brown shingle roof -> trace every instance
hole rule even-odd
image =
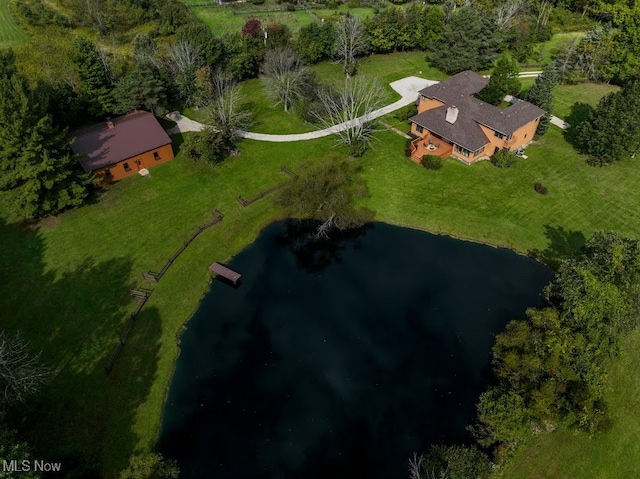
[[[426,111],[409,119],[448,140],[472,151],[476,150],[487,144],[488,140],[476,124],[481,124],[506,135],[510,134],[531,121],[545,114],[545,111],[528,102],[519,100],[504,110],[483,102],[472,96],[486,86],[489,80],[471,71],[464,71],[437,84],[428,87],[420,91],[421,95],[428,98],[433,98],[443,102],[445,106]],[[456,106],[459,112],[457,121],[452,124],[446,123],[445,118],[447,105]]]
[[[113,119],[114,128],[110,128],[104,123],[74,132],[69,136],[74,136],[75,140],[71,147],[74,153],[84,155],[79,161],[85,171],[92,171],[124,160],[171,143],[170,138],[158,122],[154,115],[148,112],[139,111]]]

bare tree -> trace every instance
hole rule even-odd
[[[341,17],[336,27],[335,56],[344,64],[344,72],[348,78],[355,72],[356,57],[366,52],[368,46],[367,44],[364,26],[360,18],[350,14]]]
[[[29,353],[28,344],[19,332],[10,337],[3,330],[0,334],[0,402],[10,405],[20,401],[29,395],[36,393],[52,372],[51,368],[42,364],[40,360],[41,353],[33,355]]]
[[[382,105],[384,96],[383,89],[377,81],[363,77],[347,78],[337,89],[323,89],[319,91],[318,95],[324,111],[315,115],[326,128],[331,128],[338,138],[338,142],[347,145],[351,150],[352,155],[361,156],[365,149],[369,146],[372,139],[372,135],[376,130],[374,124],[375,119],[373,112]]]
[[[536,22],[536,27],[546,26],[548,22],[550,14],[553,8],[551,4],[545,0],[540,4]]]
[[[241,133],[249,128],[252,119],[252,115],[243,104],[243,96],[237,83],[229,76],[225,74],[220,70],[216,70],[212,75],[211,80],[211,96],[208,102],[211,114],[211,120],[218,129],[227,131],[231,134],[231,138],[235,141]]]
[[[526,8],[526,0],[507,0],[507,1],[498,6],[496,10],[496,23],[499,30],[506,30],[513,26],[517,16]]]
[[[166,66],[172,74],[177,85],[181,96],[189,102],[194,92],[195,74],[202,60],[202,49],[196,44],[187,40],[181,40],[172,43],[167,47],[164,59]]]
[[[409,460],[409,464],[408,468],[410,479],[421,479],[421,474],[422,466],[424,461],[424,457],[422,454],[418,455],[418,454],[414,452],[412,457]]]
[[[261,76],[267,95],[273,99],[277,104],[282,104],[285,112],[296,102],[303,98],[303,92],[310,79],[311,72],[307,67],[303,65],[302,61],[296,52],[290,48],[276,48],[278,49],[269,50],[265,55],[262,71],[263,75]]]

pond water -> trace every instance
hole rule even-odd
[[[311,243],[300,240],[308,223],[276,223],[265,229],[257,240],[227,265],[243,275],[243,284],[236,288],[216,279],[181,337],[181,351],[167,399],[158,449],[166,456],[178,460],[182,478],[355,479],[407,479],[407,460],[414,451],[423,452],[434,442],[458,443],[471,441],[465,428],[474,418],[474,403],[488,381],[489,353],[495,337],[510,319],[522,318],[528,307],[542,304],[541,289],[551,278],[551,271],[533,260],[505,250],[379,223],[333,240]]]

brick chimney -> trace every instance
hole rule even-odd
[[[456,106],[452,105],[453,106],[448,107],[446,113],[446,119],[445,117],[446,122],[450,123],[451,124],[455,123],[457,119],[459,111]]]
[[[112,129],[116,127],[115,126],[114,124],[111,120],[107,120],[106,124],[107,124],[108,129]]]

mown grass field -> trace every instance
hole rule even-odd
[[[600,99],[607,94],[620,90],[617,86],[604,83],[584,83],[575,85],[561,85],[555,88],[554,109],[554,114],[560,117],[565,118],[571,114],[571,110],[574,104],[579,103],[585,103],[593,107],[595,107]]]
[[[543,66],[551,61],[561,52],[573,42],[578,41],[585,35],[585,31],[577,31],[571,32],[555,33],[550,40],[535,45],[533,54],[525,66],[529,67],[538,66]]]
[[[0,0],[0,49],[6,48],[26,43],[29,39],[28,35],[16,24],[10,11],[9,0]]]
[[[219,35],[226,33],[240,32],[243,26],[249,18],[256,18],[264,25],[274,22],[280,23],[288,26],[292,32],[296,32],[301,27],[314,21],[308,13],[304,11],[288,11],[245,13],[235,13],[224,7],[215,4],[208,6],[196,6],[190,7],[194,14],[200,19],[207,24],[214,34]]]

